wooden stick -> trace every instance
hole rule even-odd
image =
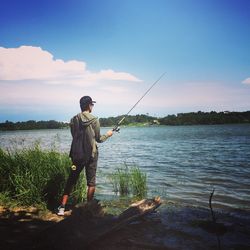
[[[211,213],[212,219],[213,222],[216,223],[216,218],[213,211],[212,206],[212,198],[215,190],[214,188],[210,195],[209,201],[209,205]]]

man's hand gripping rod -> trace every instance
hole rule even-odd
[[[112,130],[113,131],[118,132],[120,131],[120,127],[119,127],[122,122],[123,122],[126,117],[137,105],[146,95],[154,86],[155,84],[156,86],[156,83],[160,81],[160,80],[166,73],[165,71],[151,86],[143,95],[132,107],[125,115],[117,124]]]

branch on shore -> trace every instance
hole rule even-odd
[[[102,243],[102,240],[109,238],[112,242],[113,234],[127,225],[152,212],[161,205],[160,198],[155,198],[153,199],[145,199],[133,204],[117,217],[110,215],[105,215],[101,206],[98,201],[95,200],[81,205],[72,212],[72,215],[60,222],[50,227],[39,235],[36,244],[37,249],[51,249],[55,250],[58,249],[62,250],[71,249],[91,249],[92,247]]]

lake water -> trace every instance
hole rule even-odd
[[[191,205],[208,207],[209,196],[214,187],[215,191],[213,198],[213,207],[228,209],[237,209],[250,210],[250,125],[204,125],[200,126],[170,126],[148,127],[126,127],[121,129],[121,132],[116,134],[107,141],[99,145],[99,159],[97,179],[97,196],[109,198],[115,197],[112,191],[112,186],[107,178],[108,174],[125,163],[129,165],[135,165],[139,166],[141,170],[147,174],[149,196],[158,195],[166,199]],[[44,130],[0,132],[0,147],[7,148],[29,146],[38,140],[43,148],[47,148],[56,147],[59,151],[68,152],[70,147],[71,139],[70,131],[67,128],[62,130]],[[102,128],[103,133],[107,131],[107,128]]]

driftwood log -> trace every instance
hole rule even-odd
[[[92,202],[86,203],[81,205],[73,211],[71,216],[52,226],[41,232],[34,243],[35,249],[59,250],[64,250],[93,249],[96,244],[100,243],[101,240],[132,222],[135,221],[153,211],[161,205],[160,198],[156,198],[152,199],[145,199],[138,202],[134,203],[127,209],[117,217],[105,214],[102,207],[98,201],[94,200]]]

